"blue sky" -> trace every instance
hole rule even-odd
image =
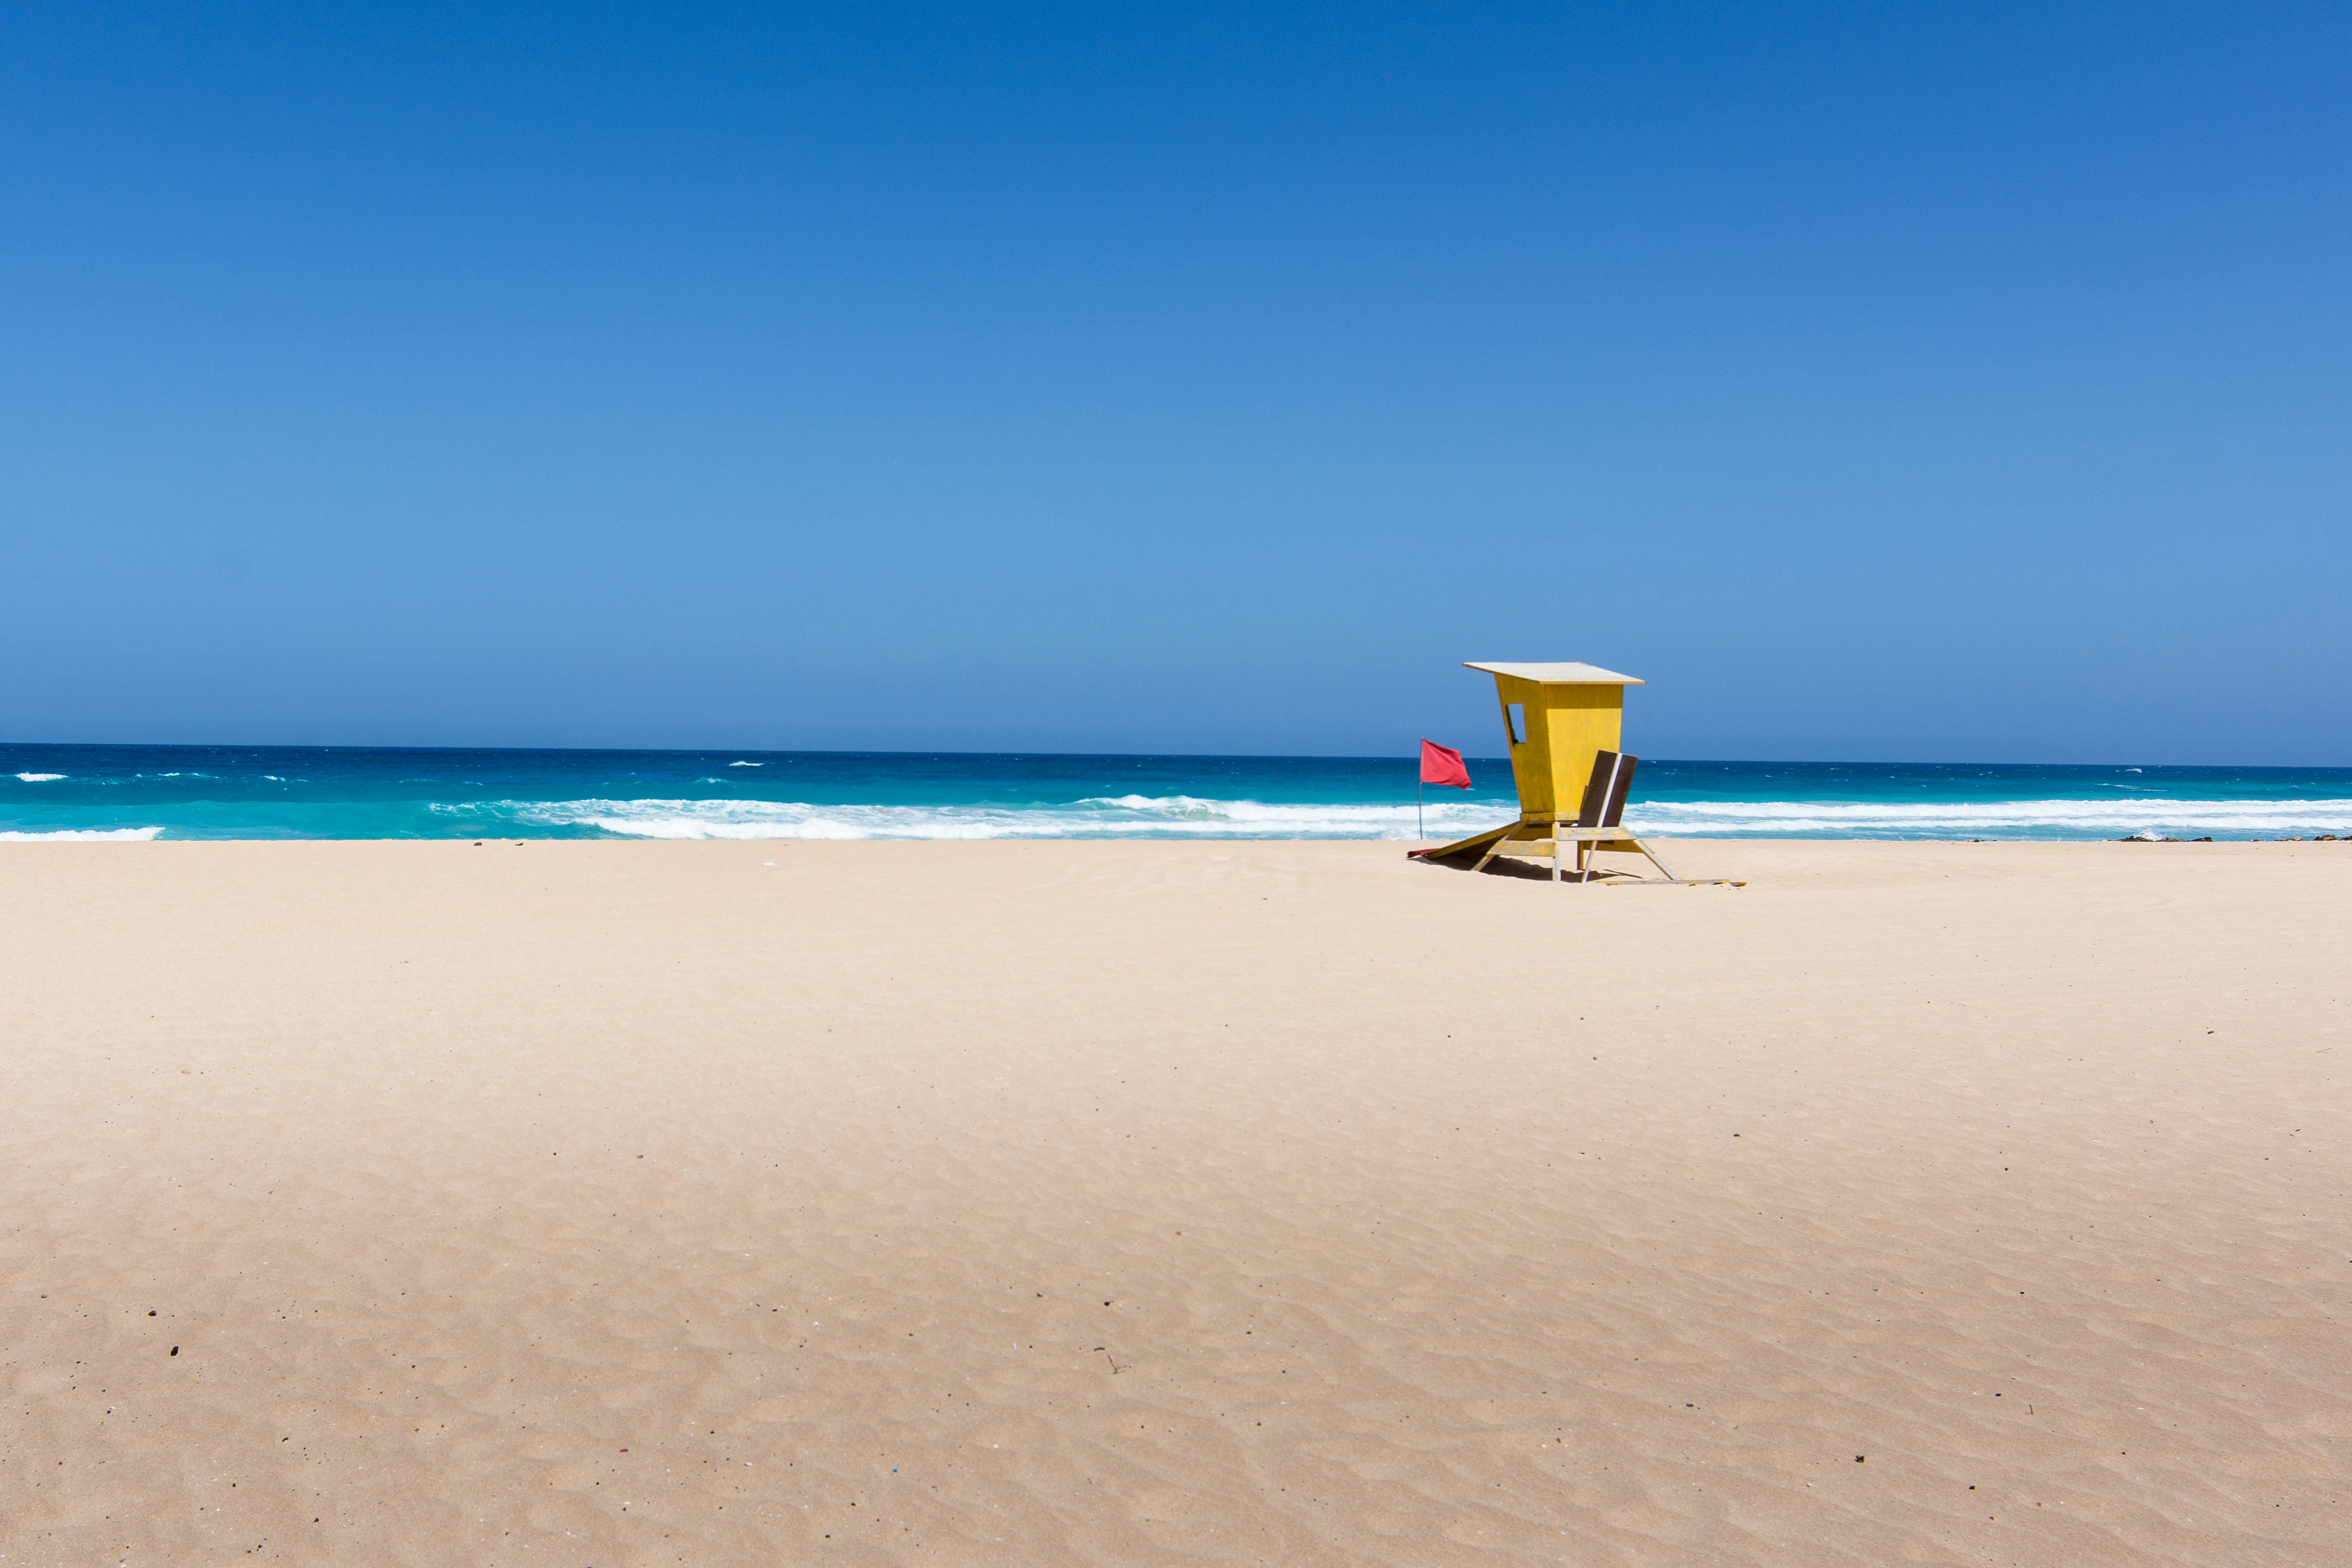
[[[1664,757],[2352,763],[2351,12],[2327,5],[1320,6],[22,6],[0,7],[0,739],[1402,752],[1422,733],[1491,752],[1491,692],[1463,658],[1580,658],[1639,674],[1628,745]]]

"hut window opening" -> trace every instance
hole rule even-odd
[[[1507,727],[1511,743],[1515,745],[1526,743],[1526,735],[1524,705],[1519,703],[1507,704]]]

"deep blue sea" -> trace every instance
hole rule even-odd
[[[1415,759],[998,754],[0,745],[0,839],[518,838],[1414,837]],[[1661,836],[2060,839],[2154,836],[2272,838],[2352,833],[2352,769],[1742,763],[1643,761],[1627,821]],[[1509,819],[1515,810],[1507,763],[1472,758],[1473,791],[1428,791],[1428,836],[1454,837]]]

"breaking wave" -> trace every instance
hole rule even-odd
[[[1884,838],[1952,837],[2107,838],[2150,831],[2177,837],[2196,833],[2259,837],[2352,830],[2352,799],[2246,800],[2134,798],[1913,803],[1765,802],[1651,802],[1628,809],[1628,822],[1662,836],[1762,836]]]
[[[435,805],[436,814],[488,814],[534,827],[585,829],[620,837],[672,839],[970,840],[1008,838],[1360,838],[1409,840],[1416,837],[1412,805],[1283,805],[1183,796],[1154,797],[1127,795],[1044,805],[928,806],[675,799],[483,803],[472,805]],[[1458,836],[1509,819],[1511,808],[1452,803],[1428,807],[1425,818],[1431,834]]]
[[[1411,840],[1418,837],[1412,804],[1285,804],[1188,795],[1123,795],[1044,805],[912,805],[662,798],[436,804],[431,812],[497,832],[501,822],[527,831],[656,839],[968,840],[1011,838],[1332,838]],[[2163,837],[2280,837],[2352,830],[2352,800],[2212,800],[2152,799],[1864,803],[1784,801],[1637,803],[1626,812],[1630,830],[1664,837],[1773,837],[1855,838],[2116,838],[2137,833]],[[1507,801],[1430,802],[1423,813],[1427,837],[1454,838],[1501,824],[1516,814]]]

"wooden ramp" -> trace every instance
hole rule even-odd
[[[1408,851],[1408,858],[1437,859],[1474,850],[1482,850],[1510,833],[1520,825],[1515,822],[1474,836],[1444,847],[1426,850],[1419,849]]]

